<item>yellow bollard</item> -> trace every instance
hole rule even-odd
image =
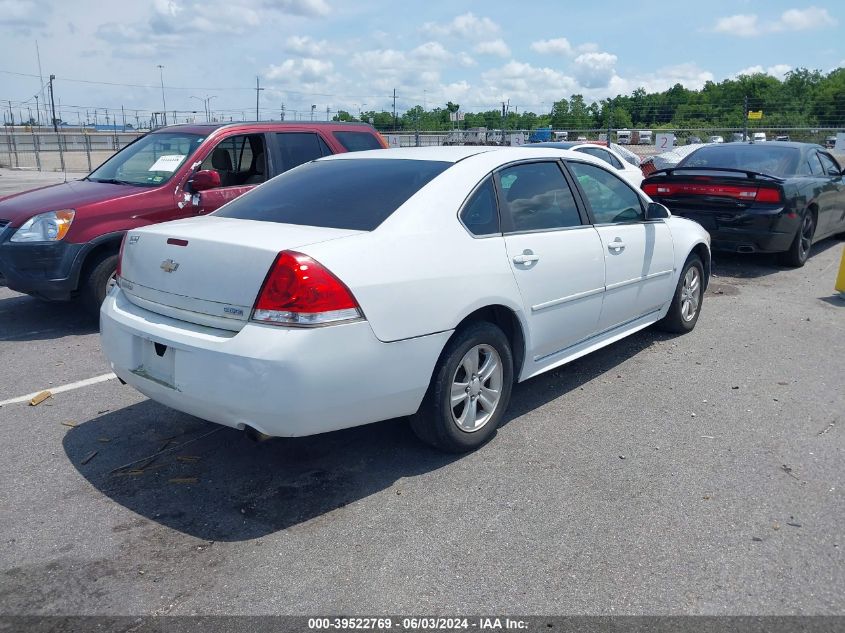
[[[839,292],[842,297],[845,298],[845,248],[843,248],[842,256],[837,277],[835,285],[835,289]]]

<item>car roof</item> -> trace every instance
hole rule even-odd
[[[747,141],[727,144],[732,150],[747,151],[755,151],[754,148],[767,147],[771,147],[770,143],[754,143]],[[776,147],[782,147],[799,149],[820,148],[822,147],[818,144],[793,141],[778,141]]]
[[[534,144],[519,146],[433,146],[381,149],[342,153],[323,157],[318,161],[373,159],[394,159],[436,161],[456,163],[468,158],[482,155],[495,156],[501,164],[513,161],[523,160],[532,153],[537,157],[592,159],[601,163],[602,161],[588,155],[574,152],[570,150],[551,147],[538,147]]]
[[[185,132],[206,135],[218,130],[232,128],[237,128],[272,131],[291,128],[302,129],[321,129],[329,131],[335,131],[359,128],[363,128],[369,131],[374,130],[369,124],[361,122],[335,122],[321,121],[317,122],[307,121],[239,121],[237,122],[213,123],[191,123],[171,125],[155,129],[151,133]]]

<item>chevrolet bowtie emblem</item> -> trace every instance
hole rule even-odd
[[[171,259],[167,259],[162,262],[160,266],[161,269],[168,273],[171,273],[177,270],[179,266],[179,264]]]

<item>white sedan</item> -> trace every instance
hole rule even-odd
[[[640,187],[644,177],[643,173],[640,168],[640,160],[638,156],[629,150],[615,143],[610,147],[603,143],[589,142],[545,142],[527,146],[528,147],[546,147],[560,149],[566,149],[593,156],[602,160],[613,167],[617,174],[623,177],[636,187]]]
[[[435,147],[357,152],[327,157],[286,172],[209,215],[130,230],[124,238],[117,281],[101,309],[101,345],[116,375],[150,398],[180,411],[235,428],[276,436],[310,435],[407,415],[421,439],[447,451],[470,451],[491,438],[505,413],[514,382],[530,379],[655,323],[675,332],[687,332],[696,325],[710,271],[709,235],[699,224],[674,216],[623,180],[603,161],[581,153],[547,148]]]

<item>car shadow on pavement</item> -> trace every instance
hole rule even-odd
[[[73,302],[47,302],[26,295],[14,294],[0,298],[0,341],[28,341],[58,339],[65,336],[95,333],[99,328],[98,320],[79,305]]]
[[[445,454],[423,445],[413,434],[405,420],[398,419],[305,438],[278,438],[256,443],[237,430],[209,423],[146,400],[117,411],[107,412],[69,430],[62,443],[69,460],[96,490],[143,517],[184,533],[209,541],[239,541],[253,539],[312,520],[318,520],[349,504],[391,488],[399,479],[428,473],[461,459],[461,455]],[[564,395],[608,371],[658,341],[674,337],[648,329],[558,369],[516,386],[503,426],[530,411]]]
[[[715,251],[712,255],[712,272],[714,277],[727,277],[739,279],[753,279],[763,277],[787,270],[796,270],[793,268],[779,263],[777,254],[761,253],[743,254]],[[808,262],[822,253],[841,244],[841,241],[835,238],[827,238],[813,245]]]

